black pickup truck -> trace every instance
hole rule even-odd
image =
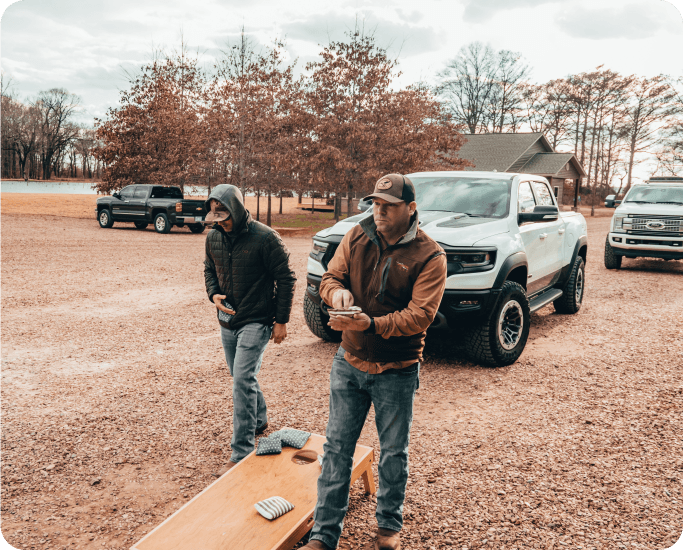
[[[203,200],[185,200],[180,187],[170,187],[151,185],[129,185],[120,191],[108,196],[97,199],[96,215],[101,228],[110,228],[116,222],[131,222],[139,229],[144,229],[152,222],[157,233],[168,233],[174,225],[181,228],[187,225],[192,233],[203,233],[205,226],[201,221],[205,219],[206,212]]]

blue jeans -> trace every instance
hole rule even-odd
[[[344,518],[348,509],[350,483],[355,447],[366,419],[371,403],[375,410],[375,420],[380,442],[379,481],[376,516],[379,528],[401,531],[403,507],[408,476],[408,455],[409,435],[412,419],[414,396],[419,384],[419,363],[404,369],[394,369],[378,374],[369,374],[356,369],[344,359],[344,350],[340,347],[334,358],[330,378],[330,411],[326,434],[322,472],[318,480],[318,496],[311,539],[318,539],[331,548],[336,548],[342,531]]]
[[[257,378],[261,365],[263,355],[271,334],[272,327],[252,322],[236,330],[227,329],[221,326],[221,337],[226,359],[233,381],[233,433],[231,441],[232,454],[230,460],[234,462],[239,462],[255,449],[255,430],[267,423],[267,409],[264,397],[259,385]]]

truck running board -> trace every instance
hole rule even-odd
[[[532,313],[540,309],[555,300],[562,296],[563,292],[559,289],[550,289],[535,297],[530,300],[530,312]]]

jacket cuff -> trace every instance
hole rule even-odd
[[[386,316],[377,317],[373,318],[375,323],[375,334],[379,335],[386,339],[386,335],[385,337],[384,334],[388,327],[389,321]]]
[[[278,316],[276,315],[275,319],[275,323],[280,324],[287,324],[289,321],[289,316],[283,317],[285,316]]]

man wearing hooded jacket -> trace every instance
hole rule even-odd
[[[254,450],[256,434],[263,433],[268,424],[266,403],[257,379],[266,345],[271,337],[277,345],[287,337],[286,325],[289,320],[296,278],[289,264],[289,253],[277,232],[251,218],[239,189],[232,185],[222,184],[214,188],[206,202],[207,215],[205,223],[214,223],[214,229],[207,234],[204,267],[206,289],[210,301],[216,306],[226,360],[233,378],[233,433],[231,441],[232,454],[224,473]]]

